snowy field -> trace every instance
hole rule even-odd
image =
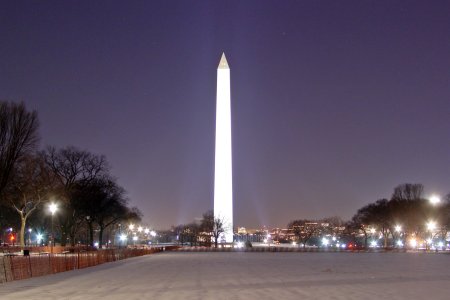
[[[198,253],[166,252],[106,264],[95,267],[25,280],[12,282],[0,285],[0,299],[143,299],[329,299],[450,299],[450,256],[446,254],[392,253],[250,253],[238,252]]]

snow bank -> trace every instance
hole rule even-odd
[[[0,299],[170,299],[356,299],[449,299],[450,289],[448,285],[450,279],[449,256],[444,254],[396,253],[246,253],[242,252],[194,253],[165,252],[160,254],[139,257],[86,269],[8,283],[0,285]]]

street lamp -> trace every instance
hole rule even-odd
[[[40,244],[43,238],[43,235],[39,233],[36,235],[36,238],[38,246],[40,246]]]
[[[439,196],[435,195],[432,195],[429,199],[429,200],[432,205],[436,205],[440,203],[441,200]]]
[[[124,245],[126,240],[127,240],[127,235],[123,234],[121,234],[119,238],[122,243],[122,245]]]
[[[427,241],[428,247],[426,248],[430,248],[432,243],[433,236],[433,232],[436,228],[436,222],[434,221],[429,221],[427,224],[427,228],[429,232],[430,230],[430,237]]]
[[[436,227],[436,222],[432,221],[429,221],[427,224],[427,228],[430,232],[434,230]]]
[[[51,203],[49,206],[49,209],[51,213],[51,246],[51,253],[53,253],[54,238],[54,234],[53,217],[54,215],[57,210],[57,205],[55,203]]]
[[[30,227],[28,230],[29,235],[28,233],[28,245],[31,246],[31,234],[32,230]]]

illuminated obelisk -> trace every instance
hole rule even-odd
[[[225,232],[219,239],[219,242],[233,243],[233,214],[232,179],[232,157],[231,134],[231,119],[230,96],[230,70],[224,53],[223,52],[217,71],[216,125],[215,148],[215,167],[214,190],[214,215],[215,219],[223,220]]]

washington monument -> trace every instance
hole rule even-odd
[[[232,183],[232,155],[231,132],[231,119],[230,96],[230,70],[224,53],[223,52],[217,71],[217,87],[216,110],[216,124],[215,147],[215,167],[214,190],[214,218],[222,220],[225,231],[219,242],[233,243],[233,206]]]

